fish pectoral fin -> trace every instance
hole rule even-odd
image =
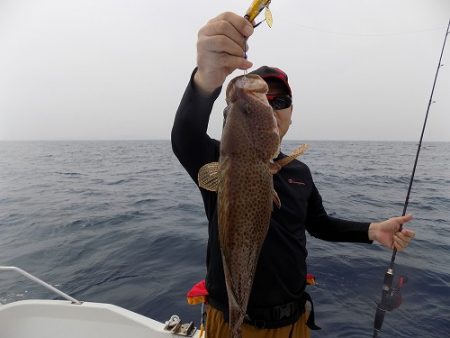
[[[279,160],[275,161],[280,167],[280,168],[286,165],[301,155],[303,155],[309,147],[309,145],[307,144],[302,144],[296,148],[287,156]]]
[[[198,173],[198,183],[200,187],[205,189],[209,191],[217,191],[218,187],[219,179],[219,162],[212,162],[206,164],[201,167]]]
[[[270,162],[269,165],[269,170],[272,175],[276,174],[280,169],[281,171],[282,166],[277,162]]]
[[[281,206],[281,201],[276,191],[273,188],[273,202],[280,210]]]

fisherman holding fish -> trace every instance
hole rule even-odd
[[[305,310],[306,302],[313,303],[305,291],[307,270],[306,263],[306,231],[313,236],[328,241],[370,243],[375,240],[388,248],[404,249],[414,236],[414,231],[400,226],[412,220],[412,216],[395,217],[379,222],[358,222],[330,217],[325,210],[309,169],[305,164],[295,159],[304,151],[304,147],[290,155],[280,153],[280,142],[289,129],[293,109],[292,94],[287,75],[281,69],[264,66],[231,81],[227,89],[227,107],[224,113],[226,120],[221,141],[214,140],[206,134],[213,105],[220,93],[227,76],[237,69],[246,70],[254,66],[246,58],[247,40],[253,33],[252,23],[237,14],[227,12],[215,17],[198,31],[197,64],[177,111],[171,137],[173,151],[194,181],[199,186],[209,224],[206,285],[208,292],[206,338],[290,337],[295,338],[310,337],[310,328],[315,329],[313,310]]]

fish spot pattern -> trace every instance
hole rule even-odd
[[[275,117],[272,109],[268,104],[265,94],[267,90],[267,84],[258,76],[247,76],[246,81],[232,80],[227,89],[228,114],[222,135],[219,163],[218,213],[219,238],[223,256],[224,270],[229,301],[229,316],[232,338],[240,337],[240,327],[244,318],[249,298],[260,251],[269,227],[273,196],[273,180],[269,168],[269,162],[278,151],[280,141]]]

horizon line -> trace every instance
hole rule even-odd
[[[158,138],[136,139],[129,138],[125,139],[116,138],[118,139],[0,139],[0,142],[126,142],[149,141],[170,141],[170,138],[164,138],[166,139]],[[281,143],[288,141],[300,141],[323,142],[414,142],[418,143],[418,140],[385,140],[363,139],[299,139],[287,138],[289,139],[284,139]],[[449,143],[450,140],[423,140],[423,143]]]

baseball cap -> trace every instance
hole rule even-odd
[[[250,74],[254,74],[258,75],[265,80],[268,79],[275,79],[280,80],[281,83],[283,83],[287,90],[289,95],[292,96],[292,92],[290,86],[288,82],[288,77],[286,73],[280,69],[275,67],[263,66],[249,73]]]

